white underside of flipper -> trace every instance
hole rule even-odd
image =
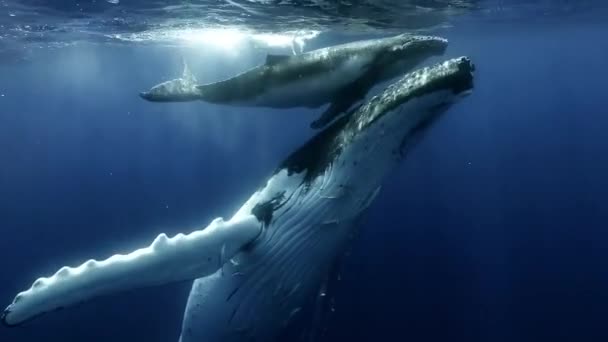
[[[2,315],[2,321],[9,325],[16,325],[43,313],[65,307],[100,296],[129,289],[160,285],[173,282],[199,278],[212,274],[247,244],[253,241],[260,233],[263,227],[254,215],[241,215],[228,221],[218,218],[203,230],[198,230],[187,235],[179,234],[171,239],[161,233],[148,247],[136,250],[126,255],[115,255],[103,261],[90,260],[75,268],[63,267],[51,277],[37,279],[30,289],[18,294]]]

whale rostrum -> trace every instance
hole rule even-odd
[[[441,115],[473,89],[473,65],[467,57],[459,57],[409,73],[391,85],[347,116],[341,116],[288,156],[264,183],[229,220],[216,219],[204,229],[170,238],[161,233],[149,246],[125,255],[116,255],[102,261],[90,260],[75,268],[65,267],[50,277],[37,279],[30,289],[18,294],[1,316],[5,324],[16,325],[44,313],[119,291],[186,280],[195,280],[186,306],[180,342],[198,342],[275,341],[292,318],[304,314],[303,307],[325,292],[324,280],[355,234],[360,219],[378,195],[388,175],[398,164],[411,146],[411,141],[417,141]]]
[[[228,79],[208,84],[198,85],[196,79],[186,66],[181,78],[161,83],[139,95],[146,100],[156,102],[177,102],[201,100],[209,103],[240,106],[252,106],[274,108],[290,108],[301,107],[316,108],[329,103],[328,108],[310,125],[314,128],[321,128],[364,98],[370,89],[378,83],[404,74],[428,58],[443,54],[447,46],[447,40],[439,37],[402,34],[392,37],[359,41],[323,48],[297,55],[268,55],[264,63]]]

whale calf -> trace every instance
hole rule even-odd
[[[339,118],[292,153],[282,162],[260,189],[255,192],[229,220],[215,219],[206,228],[170,238],[161,233],[149,246],[125,255],[115,255],[103,261],[90,260],[75,268],[63,267],[52,276],[36,280],[30,289],[18,294],[2,314],[2,321],[9,326],[17,325],[44,313],[118,291],[179,281],[195,279],[185,311],[180,342],[197,342],[274,341],[293,317],[303,312],[302,307],[316,299],[333,264],[356,233],[357,222],[377,196],[388,174],[397,166],[414,142],[445,112],[458,100],[472,91],[474,66],[468,58],[460,57],[407,74],[349,115]]]
[[[282,55],[268,55],[265,63],[226,80],[203,85],[196,85],[196,79],[185,65],[182,77],[156,85],[146,92],[139,93],[141,97],[149,101],[160,102],[176,102],[200,100],[211,103],[241,106],[254,106],[274,108],[289,108],[300,107],[317,108],[330,102],[328,109],[310,125],[314,128],[321,128],[362,99],[375,84],[404,74],[429,57],[443,54],[448,44],[446,39],[438,37],[403,34],[387,38],[359,41],[323,48],[294,56]]]

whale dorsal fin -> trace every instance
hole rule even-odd
[[[268,65],[274,65],[283,61],[284,61],[291,57],[288,55],[283,55],[269,54],[266,56],[266,60],[265,64]]]

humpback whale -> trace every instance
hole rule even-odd
[[[44,313],[119,291],[187,280],[195,280],[186,306],[180,342],[274,341],[289,319],[300,314],[305,303],[314,302],[334,261],[339,257],[356,231],[357,223],[378,194],[387,175],[397,166],[414,142],[453,104],[472,91],[474,66],[467,57],[459,57],[407,74],[349,115],[339,118],[289,155],[275,170],[263,186],[254,193],[230,219],[214,219],[206,228],[170,238],[161,233],[150,245],[126,255],[115,255],[102,261],[90,260],[77,267],[63,267],[51,276],[37,279],[29,289],[18,294],[2,314],[2,321],[9,326],[17,325]]]
[[[255,67],[226,80],[198,86],[196,80],[185,65],[182,77],[156,85],[146,92],[139,93],[141,97],[149,101],[160,102],[176,102],[200,100],[211,103],[241,106],[254,106],[274,108],[287,108],[300,107],[317,108],[325,104],[330,103],[326,111],[310,125],[314,128],[321,128],[365,97],[368,92],[375,84],[404,74],[429,57],[443,54],[447,46],[447,40],[439,37],[403,34],[387,38],[359,41],[323,48],[294,56],[282,55],[268,55],[264,64]]]

